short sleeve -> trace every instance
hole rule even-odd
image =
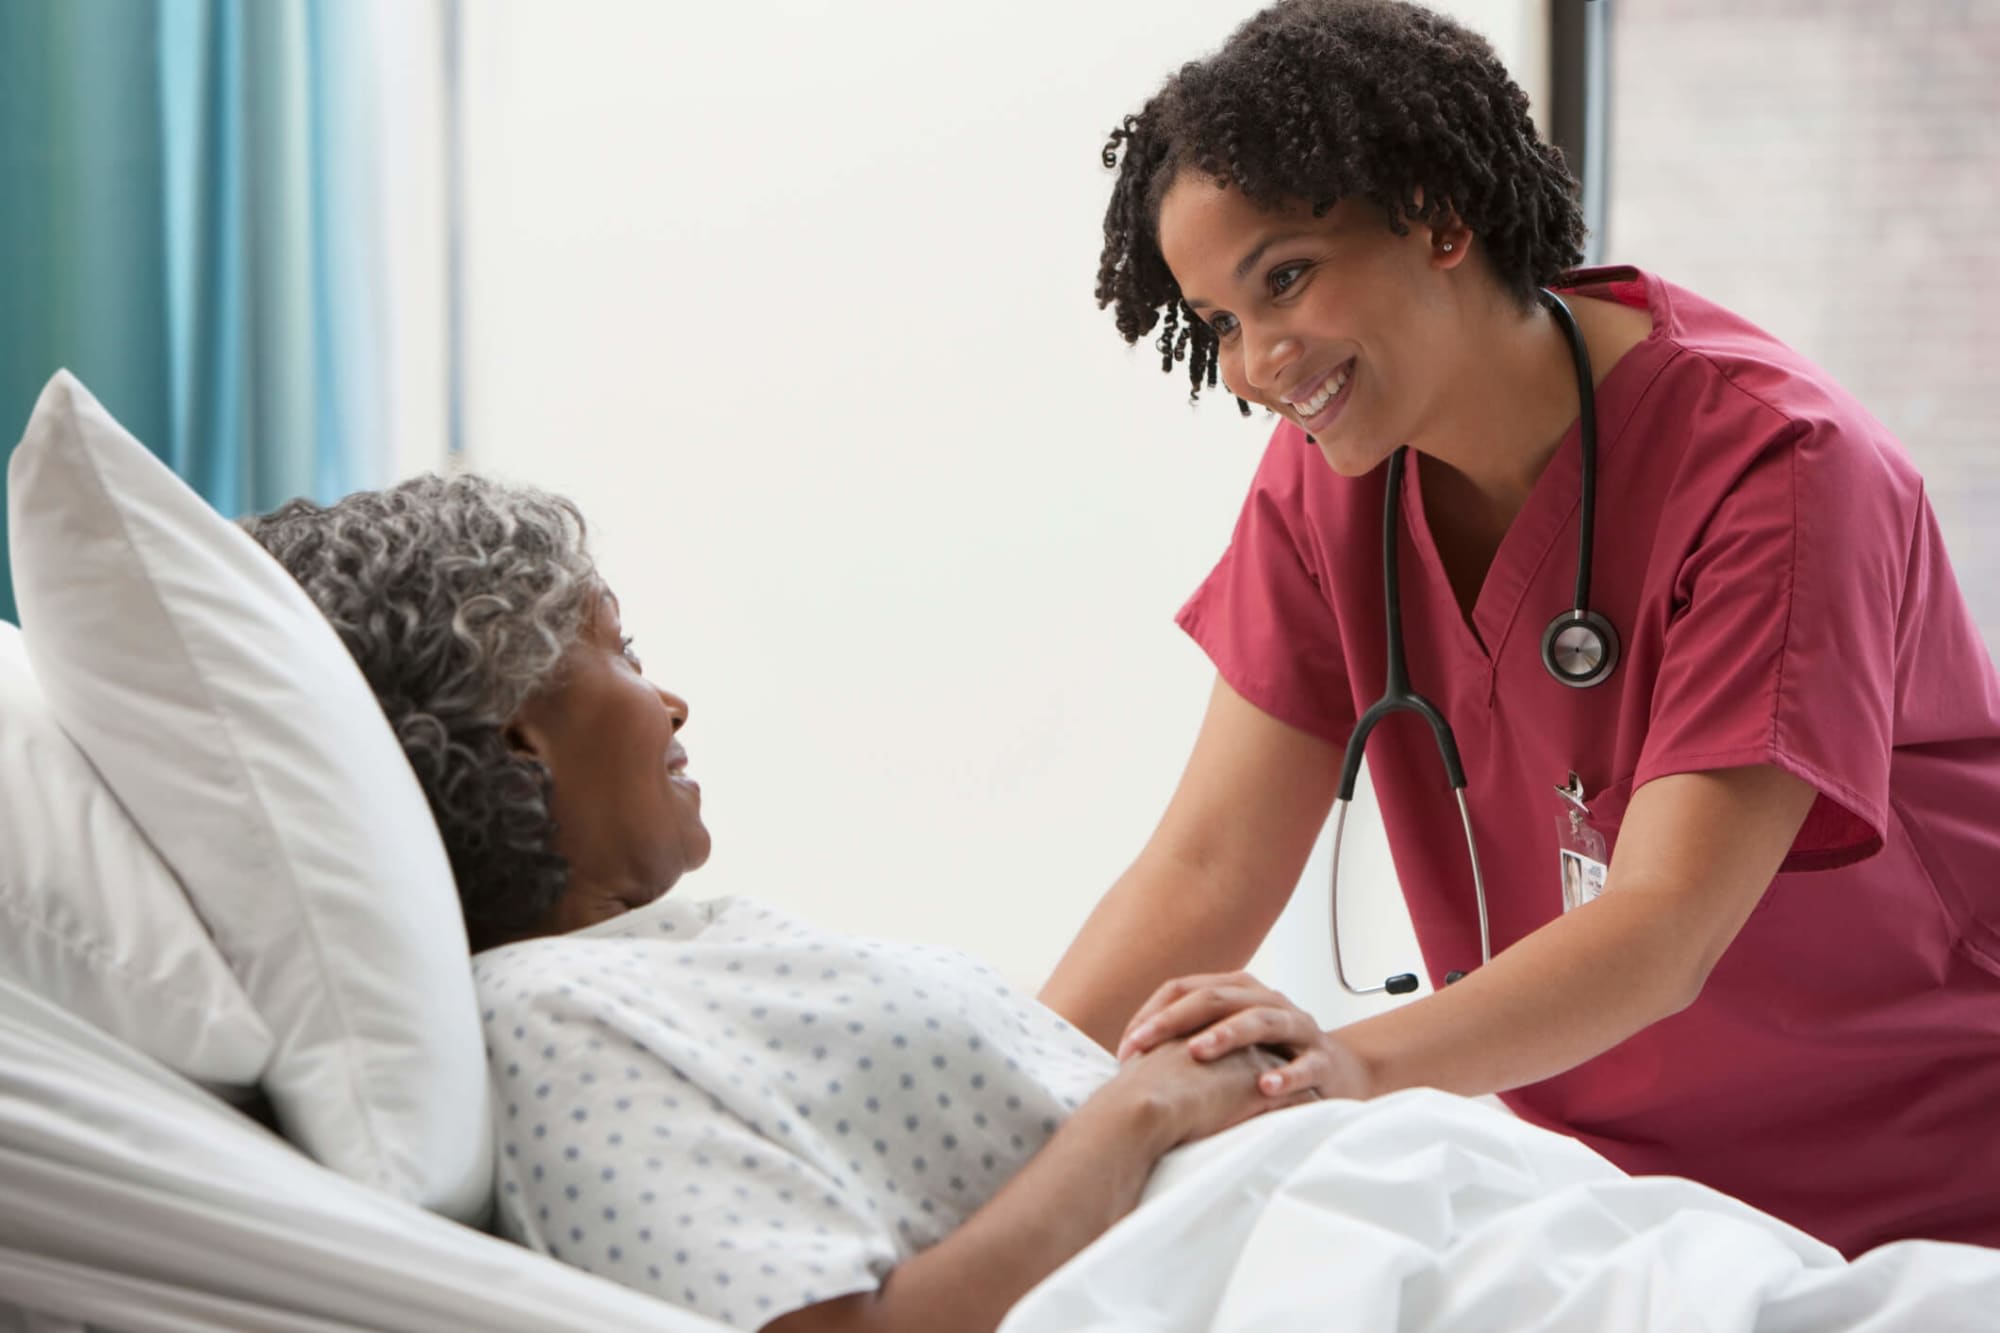
[[[1811,784],[1820,793],[1781,869],[1795,871],[1836,868],[1866,858],[1883,846],[1896,698],[1896,631],[1907,564],[1914,482],[1873,444],[1828,424],[1784,420],[1771,426],[1771,438],[1729,488],[1679,571],[1635,786],[1668,774],[1771,763]]]
[[[1321,551],[1308,515],[1307,467],[1326,468],[1322,458],[1294,427],[1282,424],[1272,437],[1240,514],[1230,544],[1216,566],[1179,612],[1176,622],[1201,646],[1233,689],[1268,715],[1338,746],[1346,743],[1355,715],[1336,614],[1322,582]]]
[[[756,1329],[794,1309],[877,1286],[896,1261],[894,1245],[847,1185],[774,1138],[748,1105],[725,1055],[680,1029],[658,1004],[628,993],[620,976],[592,967],[590,950],[552,945],[537,964],[482,968],[481,990],[499,1117],[501,1227],[508,1236],[563,1261],[738,1328]]]

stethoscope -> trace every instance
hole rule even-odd
[[[1483,878],[1465,796],[1466,780],[1452,729],[1436,706],[1409,686],[1401,619],[1397,554],[1402,475],[1406,448],[1400,448],[1389,458],[1384,511],[1383,564],[1386,605],[1387,674],[1384,695],[1358,719],[1345,749],[1337,800],[1331,872],[1332,948],[1336,975],[1342,988],[1352,995],[1410,993],[1418,986],[1414,973],[1397,974],[1378,986],[1355,988],[1345,976],[1339,937],[1338,878],[1344,824],[1370,731],[1385,717],[1400,710],[1419,714],[1432,729],[1464,826],[1478,910],[1482,965],[1491,959],[1490,930]],[[1559,683],[1576,688],[1592,687],[1607,679],[1617,664],[1620,640],[1608,619],[1589,609],[1595,495],[1596,425],[1591,367],[1580,330],[1566,304],[1550,290],[1541,291],[1542,304],[1555,316],[1572,352],[1580,402],[1581,514],[1574,605],[1551,621],[1540,639],[1542,664]],[[1460,980],[1465,973],[1455,970],[1446,975],[1447,984]]]

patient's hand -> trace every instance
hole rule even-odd
[[[795,1310],[766,1326],[765,1333],[859,1333],[863,1330],[993,1330],[1025,1293],[1134,1208],[1161,1157],[1182,1143],[1205,1137],[1270,1109],[1310,1098],[1309,1092],[1290,1098],[1268,1097],[1257,1088],[1259,1074],[1283,1062],[1268,1051],[1246,1049],[1204,1062],[1194,1059],[1183,1041],[1166,1042],[1128,1062],[1066,1121],[1016,1175],[959,1227],[937,1243],[902,1261],[874,1292],[853,1292]]]

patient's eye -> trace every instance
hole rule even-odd
[[[621,650],[622,654],[635,670],[643,674],[643,664],[635,650],[635,640],[633,636],[626,635],[621,637]]]

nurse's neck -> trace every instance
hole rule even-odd
[[[1556,318],[1538,303],[1524,310],[1496,283],[1480,282],[1460,307],[1456,338],[1438,368],[1444,373],[1430,418],[1411,443],[1425,458],[1420,465],[1426,509],[1434,527],[1444,523],[1490,534],[1494,543],[1519,512],[1578,416],[1579,400],[1572,354]],[[1647,312],[1585,297],[1568,299],[1583,335],[1596,382],[1651,329]]]

